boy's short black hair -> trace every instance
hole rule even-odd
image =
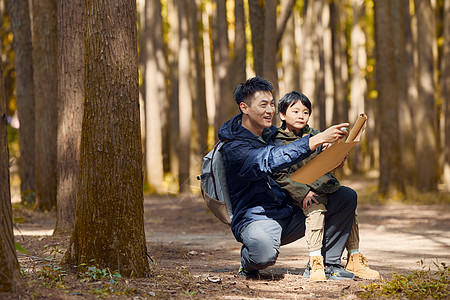
[[[295,104],[299,101],[306,107],[307,107],[309,111],[309,115],[311,115],[312,110],[312,106],[310,100],[302,93],[296,91],[292,91],[292,92],[286,94],[278,103],[278,113],[281,113],[286,114],[287,109],[291,106]]]
[[[257,76],[247,80],[245,83],[240,83],[235,89],[233,93],[233,97],[238,105],[242,102],[244,102],[250,105],[250,99],[256,92],[261,91],[268,91],[272,93],[273,89],[272,83],[265,79]]]

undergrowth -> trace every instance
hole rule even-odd
[[[439,265],[436,263],[432,263],[436,266],[437,270],[432,272],[430,268],[426,269],[423,265],[423,261],[421,261],[422,269],[411,274],[407,275],[394,274],[392,279],[361,286],[365,290],[358,295],[364,299],[378,299],[382,298],[397,299],[448,299],[450,295],[449,292],[450,288],[449,284],[450,274],[450,270],[445,262]]]

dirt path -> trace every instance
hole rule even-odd
[[[356,298],[356,293],[361,290],[360,286],[369,281],[359,280],[319,283],[310,283],[301,276],[308,260],[306,244],[303,239],[283,247],[276,265],[263,271],[261,280],[252,281],[242,280],[236,276],[240,257],[240,244],[235,241],[228,226],[222,224],[210,214],[201,199],[194,197],[176,198],[162,196],[145,198],[145,229],[150,254],[159,266],[168,269],[185,269],[199,281],[197,295],[203,294],[204,298],[239,299],[277,299],[284,298],[295,299],[309,297],[324,297],[333,298],[341,296],[351,299]],[[371,266],[380,272],[383,277],[390,278],[394,272],[404,274],[422,268],[417,262],[422,260],[426,267],[433,266],[432,261],[450,263],[450,212],[448,207],[429,205],[420,206],[414,205],[390,204],[381,206],[373,205],[359,205],[358,209],[361,235],[361,250],[369,260]],[[32,213],[24,218],[28,221],[20,226],[21,234],[16,231],[17,240],[25,240],[29,247],[39,247],[50,242],[55,219],[53,215]],[[67,239],[56,242],[64,247]]]

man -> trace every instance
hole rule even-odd
[[[348,123],[337,124],[312,137],[307,136],[284,146],[275,146],[271,137],[278,129],[272,125],[272,119],[275,113],[275,105],[272,93],[273,88],[271,83],[261,77],[254,77],[239,85],[234,92],[234,98],[242,112],[235,116],[221,127],[218,133],[219,140],[227,141],[221,149],[225,166],[233,213],[231,228],[236,240],[242,243],[240,275],[249,278],[258,277],[259,271],[275,264],[281,246],[298,240],[305,235],[305,217],[301,209],[293,205],[283,190],[270,176],[274,173],[306,158],[317,148],[324,143],[333,143],[349,134],[341,127],[349,127]],[[351,229],[356,206],[356,197],[338,201],[329,201],[325,218],[324,243],[323,247],[324,259],[328,274],[331,279],[353,278],[353,274],[344,270],[340,265],[340,259]]]

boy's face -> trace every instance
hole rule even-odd
[[[307,124],[310,116],[310,112],[308,108],[299,101],[298,101],[293,105],[289,106],[285,114],[280,113],[280,118],[286,122],[286,131],[296,132],[297,135]]]
[[[275,102],[272,93],[268,91],[259,91],[254,94],[250,105],[246,104],[245,102],[241,102],[240,105],[241,110],[248,118],[249,123],[252,132],[260,135],[265,127],[266,128],[271,127],[274,113],[275,113]]]

